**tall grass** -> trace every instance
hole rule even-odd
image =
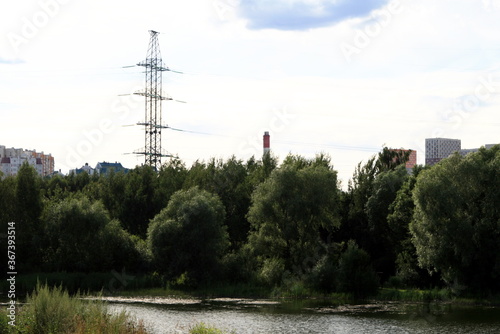
[[[418,302],[426,302],[441,301],[439,302],[450,301],[454,299],[449,289],[439,289],[425,290],[411,289],[407,290],[390,288],[381,288],[376,298],[377,300],[386,301],[395,301]]]
[[[204,323],[198,323],[190,329],[189,333],[192,334],[233,334],[236,332],[228,332],[217,328],[213,326],[208,325]]]
[[[38,284],[33,293],[27,297],[27,303],[21,307],[17,315],[15,327],[9,326],[7,333],[38,334],[62,334],[71,333],[84,334],[88,333],[117,334],[147,334],[145,328],[141,322],[137,323],[124,312],[114,315],[109,313],[106,305],[103,301],[95,300],[90,301],[82,299],[79,295],[72,297],[61,287],[50,288],[45,285]]]

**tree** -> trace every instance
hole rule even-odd
[[[390,205],[394,202],[398,191],[409,176],[404,165],[400,165],[392,170],[387,170],[378,174],[373,183],[372,192],[365,205],[365,211],[367,216],[369,237],[365,250],[368,251],[373,261],[373,265],[376,271],[381,273],[382,281],[395,274],[395,270],[396,248],[400,241],[399,236],[389,227],[387,217],[388,217]]]
[[[387,235],[388,230],[387,221],[388,209],[407,175],[404,164],[408,159],[410,151],[390,149],[385,146],[382,151],[368,160],[364,165],[359,163],[349,184],[348,191],[342,195],[342,205],[343,217],[339,235],[343,241],[354,240],[358,246],[368,252],[374,262],[375,270],[382,272],[384,279],[394,273],[394,258],[392,246],[389,242],[391,237]]]
[[[172,159],[163,164],[158,174],[158,188],[156,196],[158,199],[158,203],[160,210],[166,207],[171,197],[174,193],[182,188],[188,174],[185,164],[181,161],[177,159]]]
[[[153,218],[161,209],[161,199],[157,197],[158,181],[158,176],[154,170],[148,165],[137,167],[129,172],[125,177],[124,199],[121,205],[121,215],[119,218],[126,230],[130,233],[145,238],[146,236],[149,220]]]
[[[270,152],[263,155],[262,160],[256,160],[253,156],[246,161],[246,166],[248,173],[248,183],[255,189],[258,185],[264,181],[271,175],[272,171],[276,169],[278,165],[278,159],[273,155]]]
[[[10,176],[3,179],[0,176],[0,226],[1,230],[0,234],[4,234],[0,238],[0,246],[2,250],[0,269],[4,273],[9,272],[8,267],[8,254],[7,249],[8,237],[8,223],[15,222],[16,216],[16,181],[14,177]]]
[[[406,164],[409,159],[411,153],[409,150],[397,149],[392,149],[384,147],[382,151],[378,153],[378,157],[376,163],[377,168],[379,173],[386,171],[395,170],[398,166]]]
[[[201,162],[197,162],[192,166],[183,188],[187,189],[196,186],[207,191],[218,195],[224,205],[227,214],[224,222],[228,229],[231,245],[233,250],[238,249],[246,241],[249,225],[245,216],[249,206],[252,189],[247,181],[248,173],[243,161],[237,160],[234,156],[225,161],[212,159],[207,163]]]
[[[2,229],[6,223],[15,221],[16,217],[16,178],[9,176],[2,180],[0,177],[0,223],[2,223]],[[7,229],[7,224],[2,231],[2,233],[6,233]]]
[[[234,156],[220,164],[214,177],[214,183],[215,187],[214,192],[219,196],[226,210],[225,223],[228,231],[231,244],[233,250],[238,249],[246,242],[247,236],[250,226],[246,218],[246,214],[249,206],[252,189],[247,180],[247,170],[242,160],[237,160]]]
[[[252,203],[247,216],[253,227],[249,237],[249,245],[258,257],[261,265],[261,274],[269,272],[270,267],[281,262],[285,271],[296,277],[309,273],[319,259],[325,254],[330,235],[338,225],[338,202],[337,173],[330,166],[326,167],[322,162],[319,166],[313,161],[307,161],[291,157],[288,162],[283,164],[280,168],[273,171],[268,179],[259,185],[252,195]]]
[[[347,248],[340,256],[338,268],[338,291],[343,292],[352,293],[357,298],[363,298],[373,294],[377,291],[378,285],[378,278],[370,263],[370,257],[368,253],[358,247],[354,241],[350,240],[347,244]]]
[[[206,281],[215,277],[221,262],[222,257],[229,246],[227,231],[223,224],[225,211],[221,201],[217,196],[199,188],[195,187],[187,190],[181,190],[173,194],[167,207],[153,218],[148,229],[148,245],[153,257],[153,262],[157,269],[171,279],[177,279],[182,276],[187,277],[194,284]]]
[[[43,183],[44,187],[44,195],[48,200],[53,199],[62,200],[68,196],[69,192],[69,187],[67,178],[59,175],[51,177],[50,179],[45,179]]]
[[[120,220],[124,215],[125,192],[126,184],[126,175],[122,172],[115,173],[114,169],[111,169],[109,174],[100,178],[100,181],[102,185],[101,198],[102,201],[109,213],[111,218]]]
[[[121,227],[118,221],[111,221],[108,213],[102,204],[96,201],[92,202],[86,197],[80,198],[70,198],[62,201],[50,203],[43,215],[46,229],[46,249],[42,252],[46,270],[57,271],[78,271],[82,272],[107,271],[111,269],[120,270],[125,267],[136,267],[139,256],[129,235]]]
[[[419,173],[423,170],[422,166],[417,165],[413,169],[412,175],[409,176],[398,191],[395,199],[390,206],[387,221],[396,257],[396,275],[404,285],[416,287],[427,287],[438,283],[424,270],[418,266],[416,251],[411,239],[411,235],[409,226],[413,216],[415,205],[413,199],[413,192]]]
[[[471,290],[487,292],[500,290],[498,283],[500,276],[500,194],[500,179],[498,175],[500,168],[500,146],[497,145],[489,150],[482,148],[476,153],[469,154],[465,157],[455,154],[429,169],[422,172],[418,177],[413,196],[415,203],[414,219],[410,227],[420,266],[434,272],[439,272],[443,280],[451,286],[468,288]]]
[[[40,178],[35,169],[26,162],[20,168],[16,178],[15,198],[16,202],[15,222],[16,224],[16,247],[18,262],[18,267],[22,268],[26,271],[30,264],[34,270],[39,264],[39,257],[42,239],[43,227],[40,223],[40,216],[43,208],[42,204],[40,182]]]

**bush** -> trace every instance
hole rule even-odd
[[[8,333],[9,331],[9,327],[10,325],[8,324],[9,320],[8,316],[7,318],[7,313],[4,312],[5,308],[3,308],[1,312],[0,310],[0,333]]]
[[[338,256],[328,254],[324,256],[319,260],[309,276],[308,279],[309,284],[316,289],[322,292],[329,293],[335,291],[337,283],[338,267]]]
[[[355,298],[363,298],[376,293],[378,288],[378,278],[370,264],[370,257],[364,250],[360,249],[354,241],[350,240],[346,249],[342,254],[339,261],[338,282],[338,288],[339,292],[343,292],[352,293]]]
[[[272,258],[264,260],[260,273],[259,277],[262,281],[264,283],[270,286],[277,285],[281,283],[283,273],[285,269],[285,264],[283,259],[277,258]]]
[[[16,328],[19,333],[53,334],[64,333],[126,333],[143,334],[147,333],[141,322],[137,324],[131,320],[129,316],[124,312],[114,315],[109,314],[105,303],[100,301],[81,300],[80,296],[70,297],[67,291],[63,290],[62,287],[56,288],[52,288],[38,284],[34,292],[27,297],[27,303],[20,309],[16,323]]]
[[[213,326],[210,326],[203,323],[199,323],[190,329],[189,333],[192,334],[229,334],[229,332],[224,331]],[[233,333],[235,332],[230,332]]]

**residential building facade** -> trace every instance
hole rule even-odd
[[[97,171],[94,168],[90,167],[88,163],[84,163],[86,164],[80,168],[73,169],[69,171],[69,174],[73,173],[76,175],[80,174],[84,172],[85,172],[90,175],[95,175],[93,174]]]
[[[54,158],[49,154],[40,153],[33,150],[24,150],[20,148],[7,148],[0,144],[0,170],[4,177],[17,175],[22,164],[26,162],[30,165],[33,166],[39,175],[44,176],[51,175],[54,171]]]
[[[437,138],[426,138],[425,141],[425,165],[433,165],[437,163],[443,159],[448,157],[452,154],[456,152],[460,152],[461,148],[461,139]]]
[[[122,164],[118,162],[113,163],[109,162],[98,162],[95,168],[95,173],[99,174],[100,175],[107,175],[112,171],[115,173],[121,172],[126,173],[128,172],[128,169],[122,166]]]

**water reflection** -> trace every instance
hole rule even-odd
[[[110,308],[114,311],[127,310],[130,314],[143,320],[152,333],[187,333],[191,327],[200,322],[210,324],[226,330],[233,330],[239,334],[256,333],[260,334],[299,333],[439,333],[447,334],[478,333],[500,333],[500,309],[481,307],[459,307],[447,304],[417,304],[383,303],[347,306],[337,306],[327,302],[306,302],[278,303],[270,301],[230,300],[208,300],[195,303],[122,303],[113,303]]]

